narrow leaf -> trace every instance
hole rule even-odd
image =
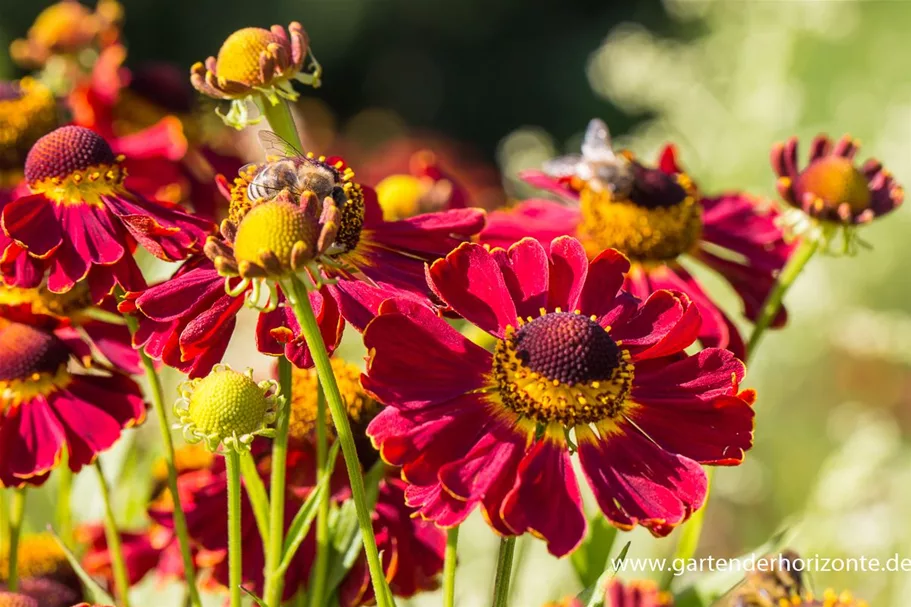
[[[571,556],[571,563],[582,586],[586,588],[593,585],[608,565],[608,561],[618,530],[602,516],[598,515],[590,522],[588,536],[582,544]]]
[[[50,524],[47,529],[62,550],[67,560],[83,584],[89,594],[94,603],[114,605],[115,601],[83,568],[79,561],[58,535]]]
[[[577,596],[577,599],[588,607],[605,607],[605,594],[607,585],[617,572],[617,568],[625,560],[632,542],[627,542],[620,551],[617,557],[610,559],[607,567],[599,577],[595,583],[587,588]]]
[[[265,545],[268,545],[268,539],[270,527],[269,520],[269,499],[263,481],[252,456],[249,452],[241,453],[240,461],[241,465],[241,472],[246,490],[251,503],[259,533]]]
[[[252,599],[258,607],[268,607],[264,600],[259,597],[252,591],[242,586],[241,587],[241,591]]]

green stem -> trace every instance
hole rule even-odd
[[[242,592],[241,587],[243,582],[242,575],[242,546],[241,523],[241,491],[239,454],[234,449],[227,449],[224,455],[226,465],[228,504],[228,539],[230,607],[241,607]]]
[[[526,564],[529,551],[534,540],[532,536],[527,533],[517,537],[516,547],[513,561],[512,576],[513,582],[521,580],[523,569]],[[511,583],[506,599],[511,602],[516,589],[516,583]]]
[[[387,607],[389,604],[384,574],[373,530],[371,512],[368,508],[365,487],[353,435],[347,415],[346,408],[335,379],[326,347],[321,335],[314,312],[305,288],[297,277],[293,275],[282,282],[282,289],[292,307],[315,364],[320,384],[325,394],[338,439],[340,442],[349,478],[352,496],[355,506],[365,552],[378,607]]]
[[[301,151],[302,145],[291,111],[289,104],[283,100],[274,106],[267,98],[261,96],[257,101],[257,105],[262,113],[266,118],[270,126],[274,132],[287,142],[291,144]]]
[[[446,545],[443,575],[443,607],[454,607],[455,603],[454,599],[455,593],[455,578],[457,562],[457,551],[459,532],[459,527],[457,526],[447,530],[447,541]]]
[[[803,239],[792,254],[788,262],[781,272],[774,287],[764,303],[755,323],[753,331],[749,338],[746,353],[746,360],[749,361],[755,353],[763,336],[778,315],[783,303],[784,297],[797,278],[821,245],[818,239]],[[673,557],[680,559],[691,559],[697,551],[702,530],[710,493],[707,495],[703,507],[695,513],[681,530]],[[714,473],[714,468],[706,466],[707,490],[710,488]],[[662,581],[663,588],[667,589],[675,577],[667,574]]]
[[[774,288],[765,301],[755,324],[747,346],[747,360],[753,355],[763,335],[773,322],[782,307],[783,298],[798,276],[818,249],[820,244],[818,239],[805,238],[800,243],[797,248],[792,254],[788,262],[780,274]]]
[[[264,601],[268,605],[280,605],[285,580],[279,571],[283,550],[285,530],[285,498],[287,474],[287,461],[292,393],[292,364],[283,356],[279,361],[279,375],[282,392],[285,397],[275,430],[276,434],[273,443],[271,463],[270,498],[270,528],[266,552]]]
[[[18,552],[26,501],[26,488],[20,488],[14,490],[13,496],[11,501],[9,515],[9,567],[7,583],[7,587],[10,592],[16,592],[18,588]]]
[[[4,553],[7,549],[9,530],[9,502],[6,489],[0,488],[0,554]]]
[[[130,583],[120,536],[115,517],[109,488],[101,466],[100,460],[96,460],[95,465],[105,512],[104,521],[108,552],[110,556],[115,584],[122,607],[130,607],[129,596]]]
[[[172,518],[181,554],[186,582],[192,607],[203,607],[196,582],[196,571],[191,549],[188,528],[178,488],[178,474],[175,464],[175,449],[164,401],[162,386],[153,362],[142,349],[138,350],[145,374],[164,447],[164,454],[167,467],[167,481],[173,504]],[[135,334],[139,322],[132,316],[124,315],[131,335]]]
[[[510,536],[501,539],[499,548],[493,598],[492,607],[506,607],[508,600],[509,590],[516,540],[516,536]]]
[[[68,464],[69,457],[65,449],[58,468],[58,487],[55,517],[59,535],[65,544],[69,546],[74,545],[73,538],[73,524],[71,502],[72,491],[74,475]]]
[[[316,531],[317,553],[313,572],[311,576],[309,601],[310,607],[319,607],[323,604],[329,561],[330,537],[329,521],[330,507],[330,491],[325,491],[322,495],[318,505],[316,525]],[[330,476],[333,472],[327,464],[328,456],[327,415],[325,397],[322,390],[318,388],[317,395],[317,415],[316,419],[317,451],[317,463],[318,477],[320,481]]]

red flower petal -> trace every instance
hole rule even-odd
[[[610,315],[617,306],[615,301],[625,280],[625,274],[630,270],[630,261],[624,256],[613,248],[604,251],[592,260],[588,270],[588,275],[579,298],[577,306],[584,315],[594,315],[600,318]]]
[[[694,342],[698,334],[700,319],[697,309],[686,296],[668,291],[656,291],[641,305],[636,313],[624,323],[615,325],[610,334],[615,340],[622,341],[622,347],[630,351],[635,361],[666,356],[680,352]]]
[[[443,259],[437,261],[430,266],[429,276],[433,289],[447,305],[464,318],[495,336],[502,337],[507,326],[515,326],[517,319],[516,309],[499,266],[488,250],[478,244],[462,244]]]
[[[58,464],[66,439],[66,435],[63,427],[45,398],[38,396],[8,411],[0,423],[0,482],[7,486],[17,486],[25,482],[40,484],[47,478],[46,474]]]
[[[612,523],[622,528],[630,528],[638,524],[648,527],[654,535],[664,536],[703,504],[707,489],[707,478],[699,464],[687,458],[669,453],[640,434],[636,429],[624,424],[620,432],[599,440],[588,428],[576,428],[582,467],[602,511]]]
[[[579,208],[571,208],[552,201],[537,199],[531,199],[523,202],[513,209],[492,212],[488,217],[486,227],[479,236],[480,242],[495,247],[507,248],[524,237],[533,237],[546,246],[555,238],[566,235],[575,235],[581,220]]]
[[[369,324],[364,334],[364,344],[371,353],[367,375],[362,378],[363,386],[385,404],[406,409],[417,409],[447,401],[483,386],[486,381],[485,374],[490,371],[491,355],[465,338],[427,308],[402,300],[390,300],[381,307],[381,314]]]
[[[4,232],[34,256],[43,258],[48,256],[59,247],[63,239],[60,222],[55,211],[55,205],[43,195],[30,195],[8,203],[3,209],[1,221]]]
[[[548,309],[553,310],[560,307],[563,311],[573,311],[578,309],[578,303],[588,274],[589,264],[585,251],[580,242],[574,238],[564,235],[553,240],[550,246],[550,283],[548,301]]]
[[[537,317],[540,309],[546,307],[549,285],[549,260],[544,248],[537,240],[526,238],[510,246],[508,250],[498,248],[490,252],[498,264],[519,316],[524,317]]]
[[[519,464],[517,482],[505,499],[502,508],[503,520],[517,533],[528,531],[547,541],[548,551],[555,556],[560,557],[570,553],[581,543],[586,534],[587,524],[582,505],[581,496],[569,455],[563,447],[547,440],[537,442]]]

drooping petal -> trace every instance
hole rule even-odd
[[[654,535],[664,536],[704,504],[707,487],[706,475],[699,464],[685,457],[668,453],[627,424],[623,424],[617,433],[600,439],[585,427],[576,429],[581,465],[602,511],[614,525],[626,529],[639,525],[649,528]]]
[[[559,558],[573,551],[584,539],[587,527],[579,489],[568,453],[563,447],[548,440],[542,440],[535,444],[522,460],[518,469],[518,477],[513,488],[506,497],[502,506],[502,513],[505,523],[517,533],[528,531],[547,541],[548,551]]]
[[[41,194],[22,197],[5,205],[0,220],[4,232],[32,255],[43,258],[53,253],[60,245],[63,239],[60,223],[55,211],[53,203]]]
[[[38,396],[10,410],[0,420],[0,482],[6,486],[18,486],[26,482],[38,485],[46,479],[46,474],[58,464],[66,439],[66,434],[45,397]]]

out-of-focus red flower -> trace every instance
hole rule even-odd
[[[678,164],[673,146],[664,148],[656,167],[646,166],[627,153],[621,160],[630,163],[631,181],[628,188],[614,191],[595,178],[588,180],[558,178],[536,170],[521,175],[527,182],[562,196],[564,203],[541,199],[526,200],[513,209],[492,213],[480,241],[486,244],[506,247],[528,235],[545,243],[563,234],[578,237],[591,259],[607,248],[616,248],[630,259],[631,267],[624,287],[642,299],[663,288],[684,292],[699,308],[703,320],[699,340],[704,346],[729,348],[743,358],[745,346],[735,324],[680,261],[689,257],[721,275],[741,297],[746,318],[755,319],[794,247],[785,241],[774,208],[765,208],[761,200],[741,192],[728,192],[712,197],[703,196]],[[786,312],[782,309],[772,326],[782,326],[786,321]]]

